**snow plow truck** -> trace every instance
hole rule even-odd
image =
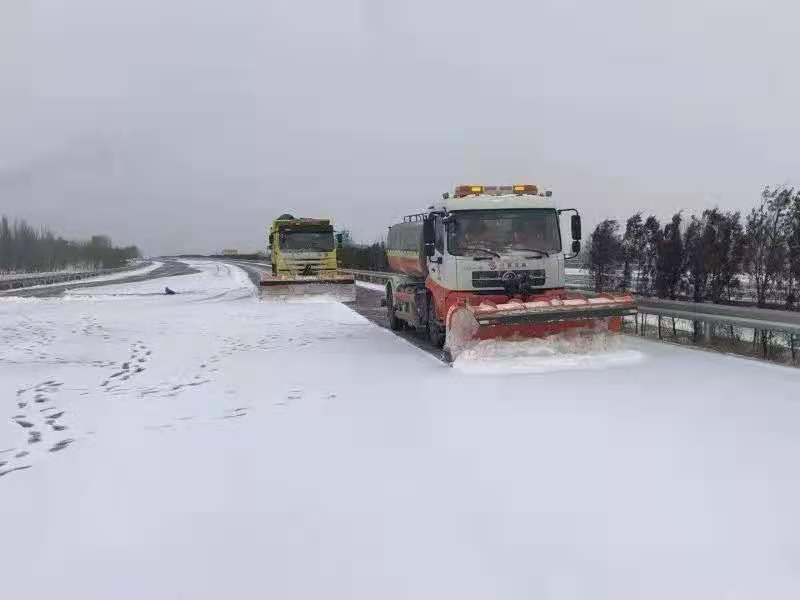
[[[334,229],[329,219],[297,218],[290,214],[283,214],[273,222],[268,233],[268,248],[271,258],[271,273],[262,275],[260,284],[264,293],[269,297],[286,297],[316,295],[330,295],[341,301],[355,301],[355,285],[353,277],[340,273],[338,269],[337,250],[341,247],[342,239],[340,234],[335,235]]]
[[[387,258],[392,274],[386,285],[386,302],[388,321],[392,330],[408,326],[426,332],[433,344],[445,348],[445,358],[451,360],[461,351],[480,340],[499,338],[539,338],[563,333],[568,335],[593,334],[599,331],[621,332],[623,317],[637,312],[633,298],[626,294],[592,294],[569,291],[565,288],[565,259],[575,257],[580,251],[581,219],[576,208],[556,208],[550,191],[540,191],[535,184],[504,186],[462,185],[423,212],[409,215],[388,229]],[[561,232],[561,217],[570,213],[571,256],[564,255]]]

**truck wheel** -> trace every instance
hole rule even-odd
[[[397,317],[395,311],[392,289],[390,285],[387,285],[386,290],[386,297],[387,317],[389,329],[396,331],[402,328],[402,322]]]
[[[438,323],[434,303],[432,297],[428,297],[427,325],[428,337],[433,346],[440,348],[444,347],[445,339],[445,333],[442,327]]]

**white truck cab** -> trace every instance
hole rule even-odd
[[[565,283],[564,264],[565,255],[562,242],[559,212],[550,196],[505,194],[495,195],[477,194],[461,197],[448,197],[433,207],[428,216],[433,234],[433,246],[426,246],[428,274],[432,281],[450,290],[483,292],[507,290],[510,279],[517,280],[518,284],[528,290],[563,288]]]

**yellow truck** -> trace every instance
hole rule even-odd
[[[355,286],[353,277],[340,272],[337,257],[337,250],[341,247],[342,239],[340,234],[336,235],[330,219],[297,218],[289,214],[283,214],[273,222],[268,233],[268,248],[271,258],[271,273],[265,273],[261,279],[261,284],[268,296],[279,296],[332,295],[341,300],[355,300]]]

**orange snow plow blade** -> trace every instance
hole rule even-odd
[[[447,314],[447,336],[445,346],[452,358],[466,348],[481,340],[500,338],[540,338],[575,330],[603,330],[613,332],[622,331],[622,317],[635,314],[637,309],[633,299],[630,295],[599,295],[590,297],[556,298],[535,300],[527,302],[517,299],[512,299],[505,303],[499,304],[486,300],[478,304],[464,304],[453,306]]]

